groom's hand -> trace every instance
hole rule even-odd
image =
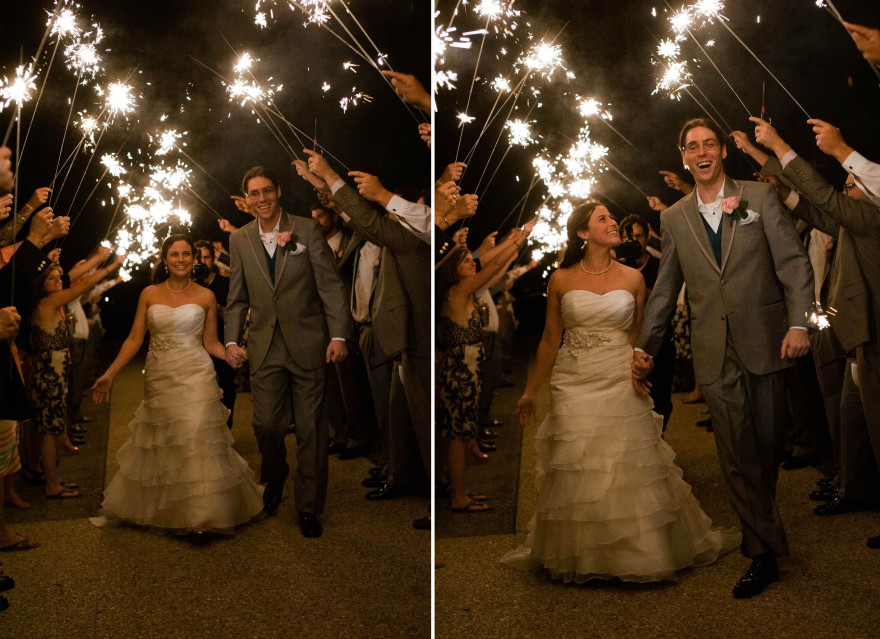
[[[643,351],[637,351],[633,350],[632,375],[632,383],[635,390],[642,395],[648,395],[651,388],[651,383],[646,380],[654,365],[653,358],[648,354]]]
[[[231,344],[226,347],[226,360],[229,365],[236,370],[242,367],[244,363],[248,358],[246,350],[235,344]]]
[[[784,337],[781,348],[781,358],[797,358],[806,355],[810,349],[810,343],[807,331],[791,328]]]
[[[348,352],[346,342],[341,340],[331,340],[327,348],[326,355],[326,362],[331,363],[340,362],[346,359]]]

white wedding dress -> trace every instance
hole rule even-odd
[[[708,564],[740,544],[740,532],[715,529],[673,461],[675,453],[661,438],[662,417],[653,412],[650,398],[639,395],[631,385],[632,349],[628,338],[636,301],[627,290],[615,290],[601,296],[586,290],[572,290],[563,295],[560,306],[566,333],[551,375],[551,409],[536,434],[536,512],[529,523],[526,544],[502,557],[502,562],[523,570],[545,568],[553,578],[580,583],[596,578],[640,582],[675,580],[677,569]]]
[[[168,531],[185,532],[194,529],[208,529],[216,533],[232,534],[235,526],[251,521],[263,512],[262,489],[255,481],[246,461],[232,448],[233,438],[226,424],[228,411],[220,401],[221,395],[212,361],[202,344],[206,311],[196,304],[186,304],[175,308],[155,303],[147,311],[150,346],[145,367],[145,397],[128,427],[132,435],[116,454],[120,468],[105,491],[100,516],[91,520],[95,525],[102,526],[125,522]]]

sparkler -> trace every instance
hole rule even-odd
[[[5,78],[0,79],[0,113],[11,104],[15,103],[15,108],[20,111],[23,105],[33,97],[33,93],[36,89],[36,76],[33,70],[33,63],[26,65],[19,65],[16,70],[15,76],[11,79]]]

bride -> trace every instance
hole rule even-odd
[[[631,367],[632,347],[644,307],[646,288],[640,272],[612,260],[612,249],[621,243],[617,224],[603,205],[590,201],[572,211],[567,224],[568,244],[559,269],[550,276],[545,327],[533,367],[516,410],[523,427],[534,418],[537,393],[545,377],[551,372],[551,410],[537,431],[536,511],[529,524],[525,545],[507,554],[501,561],[519,569],[545,568],[553,578],[580,583],[593,579],[645,582],[676,579],[677,569],[708,564],[740,544],[740,532],[715,530],[673,461],[674,452],[660,437],[663,418],[653,412],[647,382],[634,380]]]
[[[91,519],[94,524],[102,527],[118,520],[168,531],[233,533],[234,526],[250,521],[263,511],[261,491],[244,459],[232,448],[233,438],[226,425],[228,411],[223,405],[210,355],[223,359],[226,351],[217,338],[217,303],[212,292],[190,280],[196,247],[187,235],[172,235],[163,242],[155,282],[141,293],[132,329],[113,363],[92,387],[95,404],[109,400],[112,381],[139,350],[148,329],[150,333],[150,346],[145,365],[145,397],[128,428],[132,434],[117,454],[119,470],[106,490],[100,517]]]

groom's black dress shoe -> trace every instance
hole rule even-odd
[[[276,480],[274,481],[270,481],[266,484],[263,495],[263,501],[264,505],[263,509],[266,514],[272,514],[279,508],[282,498],[284,480]]]
[[[15,583],[12,577],[7,575],[2,575],[0,578],[0,593],[11,589],[15,587]]]
[[[2,611],[8,609],[9,605],[9,603],[8,599],[4,596],[0,595],[0,611]]]
[[[830,516],[855,512],[867,509],[868,505],[862,502],[852,501],[835,497],[832,501],[815,507],[813,512],[818,515],[823,516]]]
[[[312,513],[304,512],[300,512],[298,516],[298,523],[302,535],[307,538],[316,538],[321,536],[323,531],[321,525],[316,516]]]
[[[838,492],[836,488],[832,487],[828,488],[823,488],[812,491],[809,494],[809,499],[815,501],[830,502],[837,498]]]
[[[778,567],[775,558],[769,554],[765,554],[754,558],[749,568],[746,572],[737,582],[733,589],[733,594],[734,598],[742,599],[754,597],[762,592],[766,586],[770,585],[778,580]]]
[[[379,501],[393,499],[405,496],[412,494],[413,491],[409,489],[397,488],[384,482],[383,485],[372,491],[368,492],[365,496],[368,501]]]

